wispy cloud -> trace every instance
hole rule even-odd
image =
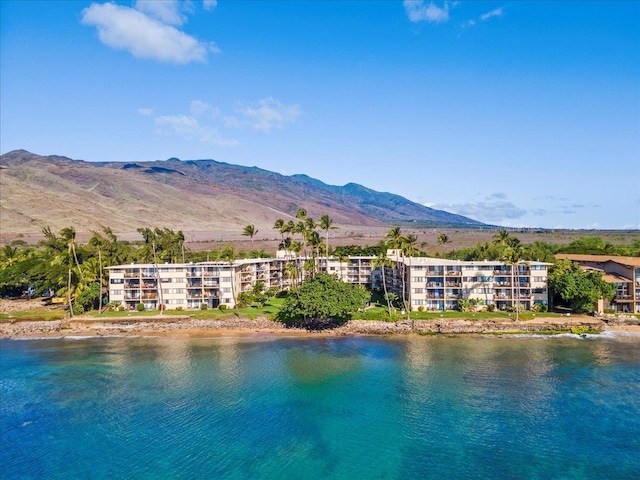
[[[449,7],[448,2],[444,2],[442,7],[437,6],[434,2],[430,2],[427,6],[423,0],[404,0],[403,4],[410,21],[415,23],[424,21],[431,22],[445,22],[449,20]]]
[[[197,117],[201,117],[205,116],[207,117],[214,118],[218,116],[220,112],[218,108],[212,106],[205,102],[198,100],[193,100],[190,105],[190,111],[193,115]]]
[[[217,0],[203,0],[203,7],[204,9],[209,11],[214,9],[217,5]]]
[[[226,147],[238,145],[238,140],[224,138],[217,129],[211,126],[201,125],[195,117],[182,114],[177,115],[168,115],[157,117],[154,122],[156,127],[156,134],[160,135],[177,136],[186,140],[203,142]]]
[[[281,129],[286,124],[295,122],[302,114],[300,106],[296,104],[290,105],[285,105],[272,97],[267,97],[254,104],[241,104],[235,110],[239,116],[229,116],[225,117],[225,125],[229,127],[244,127],[248,126],[256,130],[267,133],[274,129]]]
[[[518,207],[508,200],[493,198],[489,198],[482,201],[453,204],[437,203],[429,206],[433,208],[469,217],[473,219],[487,223],[503,223],[521,218],[527,214],[527,210]]]
[[[182,8],[185,4],[175,0],[137,0],[135,3],[135,9],[165,24],[179,26],[185,23],[187,19],[183,12]]]
[[[186,20],[184,13],[189,11],[189,2],[183,3],[172,1],[156,1],[138,0],[133,8],[117,5],[112,3],[92,4],[82,11],[82,24],[96,27],[100,41],[111,48],[129,51],[134,57],[175,64],[187,64],[193,62],[205,62],[209,53],[219,53],[219,48],[212,42],[202,42],[178,29]]]
[[[151,108],[147,108],[143,107],[144,108],[140,108],[136,111],[140,114],[144,116],[149,116],[153,115],[154,111],[155,110]]]
[[[493,17],[501,16],[503,15],[503,11],[502,7],[500,7],[481,15],[480,18],[483,22]]]

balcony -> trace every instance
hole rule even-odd
[[[142,295],[142,299],[146,300],[157,299],[157,293],[147,292]]]
[[[634,298],[630,295],[622,294],[624,295],[618,295],[616,294],[614,298],[615,301],[632,301],[633,299]]]
[[[462,272],[460,271],[451,270],[447,270],[446,273],[447,276],[461,276]]]

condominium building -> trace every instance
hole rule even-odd
[[[497,261],[461,261],[424,257],[415,257],[399,258],[393,253],[389,254],[396,259],[395,272],[401,272],[404,264],[405,289],[404,294],[413,310],[423,307],[424,310],[452,310],[457,308],[459,300],[464,299],[472,300],[481,305],[494,305],[497,310],[504,310],[518,305],[525,310],[532,309],[534,305],[548,306],[547,272],[549,263],[533,261],[522,262],[512,265]],[[398,279],[402,274],[393,276],[394,291],[402,295]]]
[[[547,264],[540,262],[523,262],[517,265],[508,265],[502,262],[469,262],[421,257],[403,257],[391,249],[388,255],[389,264],[383,268],[374,266],[375,256],[356,256],[343,259],[331,257],[313,259],[318,270],[334,274],[347,283],[362,285],[369,289],[386,287],[388,291],[405,298],[413,310],[452,310],[457,308],[460,299],[469,299],[504,310],[519,303],[522,309],[531,309],[534,304],[546,305],[548,301],[547,280]],[[265,289],[273,287],[280,291],[287,289],[299,282],[308,274],[304,267],[309,258],[298,258],[280,253],[276,258],[245,259],[229,262],[209,262],[170,264],[134,264],[109,267],[109,300],[133,310],[140,302],[148,309],[158,309],[161,304],[168,309],[200,309],[203,304],[212,309],[221,305],[233,307],[240,293],[252,290],[257,282],[262,282]]]
[[[600,301],[597,308],[600,313],[606,309],[610,309],[624,313],[640,313],[640,257],[609,256],[603,255],[557,254],[556,258],[570,260],[577,263],[584,269],[590,269],[602,272],[605,281],[615,286],[615,298],[610,302],[604,300]]]

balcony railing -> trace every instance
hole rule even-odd
[[[446,275],[449,276],[461,276],[462,272],[460,271],[448,270],[447,272],[446,270]]]

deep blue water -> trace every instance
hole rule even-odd
[[[0,475],[2,479],[58,478],[275,479],[406,479],[445,478],[520,479],[640,479],[640,338],[427,338],[219,339],[170,339],[132,338],[0,341]]]

